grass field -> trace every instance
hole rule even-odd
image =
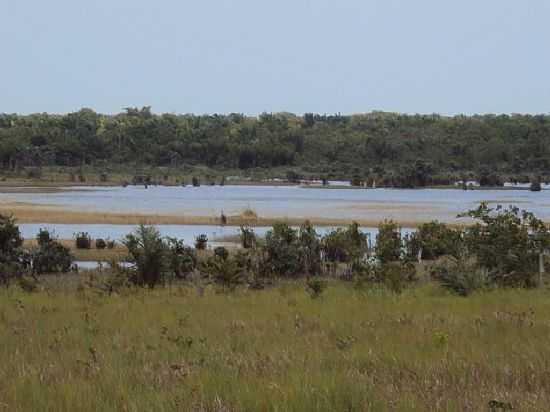
[[[285,283],[262,291],[239,290],[227,295],[189,285],[153,290],[139,290],[120,295],[106,296],[89,287],[75,287],[84,277],[52,278],[43,291],[27,294],[14,287],[0,290],[0,410],[13,411],[442,411],[486,411],[493,400],[520,411],[548,411],[550,403],[550,302],[548,290],[505,290],[461,298],[448,295],[432,283],[395,295],[382,290],[360,291],[345,283],[333,283],[319,299],[311,299],[300,282]]]

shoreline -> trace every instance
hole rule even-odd
[[[270,226],[276,223],[286,223],[297,227],[307,221],[314,225],[323,227],[332,226],[345,226],[355,222],[364,227],[377,227],[387,219],[368,218],[358,219],[342,219],[315,217],[296,217],[227,215],[227,221],[223,225],[219,216],[182,215],[164,214],[116,213],[89,211],[77,211],[56,206],[17,202],[10,203],[0,203],[0,214],[13,215],[19,224],[97,224],[130,225],[146,224],[159,225],[198,225],[231,226],[250,225],[251,227]],[[391,219],[402,227],[415,228],[432,220],[426,219]],[[442,221],[450,227],[461,228],[469,226],[469,222],[465,219],[460,221]]]

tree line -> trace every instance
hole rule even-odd
[[[149,107],[125,109],[122,113],[111,115],[98,114],[89,108],[63,115],[41,113],[28,115],[0,114],[0,170],[7,171],[54,166],[73,168],[89,166],[103,170],[124,165],[130,168],[147,166],[180,169],[186,167],[202,166],[221,171],[227,170],[249,172],[256,170],[275,170],[284,176],[287,172],[294,178],[343,178],[362,183],[407,187],[445,184],[462,179],[472,179],[499,184],[503,179],[529,181],[535,176],[550,177],[550,115],[478,115],[472,116],[410,115],[381,112],[352,115],[334,115],[275,113],[264,113],[256,117],[235,113],[224,115],[154,114]]]

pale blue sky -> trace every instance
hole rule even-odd
[[[154,112],[199,113],[241,112],[255,114],[265,111],[353,113],[375,110],[447,114],[501,112],[550,113],[550,0],[544,0],[216,0],[0,0],[0,112],[70,112],[86,106],[105,113],[119,112],[123,107],[151,105]]]

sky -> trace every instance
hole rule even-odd
[[[363,113],[378,110],[411,113],[469,114],[478,113],[550,113],[550,0],[544,0],[208,0],[0,0],[0,112],[33,113],[37,112],[68,113],[86,106],[102,113],[117,113],[130,106],[152,106],[153,112],[190,113],[200,114],[238,112],[252,115],[267,112]]]

